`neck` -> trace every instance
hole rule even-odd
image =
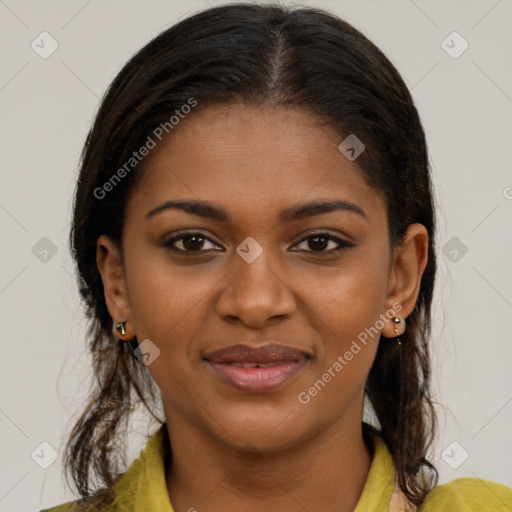
[[[361,421],[348,429],[336,424],[312,439],[285,450],[269,453],[251,452],[233,449],[218,441],[205,436],[203,432],[189,428],[183,429],[177,424],[168,425],[172,446],[172,463],[166,475],[168,492],[175,510],[219,511],[236,510],[243,512],[254,512],[264,510],[277,510],[284,512],[311,510],[321,510],[325,512],[352,512],[356,506],[364,487],[371,464],[371,457],[363,438]]]

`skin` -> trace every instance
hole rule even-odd
[[[404,319],[414,308],[427,258],[428,235],[424,225],[410,224],[404,245],[391,249],[389,243],[384,195],[367,184],[356,161],[350,162],[337,148],[343,138],[331,128],[320,125],[312,115],[298,110],[275,110],[237,105],[223,105],[194,110],[150,155],[143,178],[128,200],[121,249],[105,235],[98,239],[97,263],[104,283],[107,306],[114,321],[127,320],[125,339],[152,340],[161,354],[147,367],[161,391],[174,459],[165,477],[174,510],[225,511],[298,510],[352,511],[358,503],[372,460],[361,434],[364,385],[376,353],[380,335],[375,336],[306,406],[298,402],[298,394],[308,390],[349,348],[358,335],[398,302],[402,308],[398,316]],[[305,351],[313,357],[294,379],[269,392],[245,393],[220,380],[202,359],[207,352],[244,341],[256,345],[271,341]],[[366,216],[349,211],[336,211],[284,223],[277,222],[280,210],[317,199],[343,199],[359,206]],[[146,213],[170,199],[203,199],[225,209],[233,218],[227,223],[169,209],[146,219]],[[175,242],[175,251],[162,244],[189,228],[209,238],[185,254],[184,240]],[[323,231],[356,245],[340,252],[328,253],[339,245],[333,240],[321,247],[305,237]],[[264,250],[254,262],[248,264],[235,250],[250,235]],[[395,326],[387,318],[381,334],[396,337]],[[402,334],[404,322],[397,327]]]

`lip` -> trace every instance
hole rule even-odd
[[[269,391],[286,383],[296,377],[307,363],[311,357],[303,351],[282,345],[273,343],[254,347],[243,344],[229,346],[207,354],[204,359],[217,376],[235,388],[246,392],[255,393]]]

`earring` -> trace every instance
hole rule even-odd
[[[397,344],[400,345],[402,344],[400,339],[399,336],[398,330],[396,326],[402,322],[402,320],[398,317],[394,316],[392,319],[392,320],[395,325],[394,329],[395,331],[396,336],[395,339]]]
[[[115,325],[115,328],[123,337],[126,333],[126,321],[121,321],[123,322],[120,322]]]

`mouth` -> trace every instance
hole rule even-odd
[[[217,377],[239,390],[251,393],[258,393],[272,390],[290,381],[298,375],[311,358],[311,356],[300,350],[276,344],[269,344],[257,347],[239,344],[215,351],[203,358]]]

